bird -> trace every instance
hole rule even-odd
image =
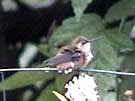
[[[91,40],[90,40],[87,38],[83,36],[79,36],[75,38],[71,43],[71,44],[64,46],[58,50],[57,54],[54,56],[44,61],[43,63],[51,67],[52,66],[56,66],[56,69],[57,67],[59,72],[64,72],[65,74],[69,74],[68,73],[73,71],[71,70],[77,69],[75,70],[80,70],[82,68],[87,66],[89,62],[93,59],[94,55],[93,54],[93,49],[91,45],[92,42],[97,40],[102,37],[101,36],[97,38],[95,38]]]

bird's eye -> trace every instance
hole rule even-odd
[[[82,45],[86,44],[87,42],[88,41],[84,41],[83,43],[82,41]]]

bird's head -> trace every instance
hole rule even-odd
[[[76,46],[78,46],[76,47],[82,50],[82,51],[87,52],[91,51],[91,43],[92,43],[103,37],[104,36],[96,37],[98,38],[89,39],[83,36],[79,36],[73,40],[73,44]]]
[[[80,36],[78,37],[73,40],[73,44],[78,48],[82,50],[83,50],[85,46],[86,49],[86,46],[89,50],[90,48],[90,46],[91,44],[87,38],[82,36]]]

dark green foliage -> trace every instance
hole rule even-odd
[[[4,89],[8,90],[12,90],[13,89],[22,87],[30,85],[42,80],[45,80],[46,81],[52,78],[53,78],[53,74],[51,73],[37,72],[19,72],[15,74],[4,81],[5,82],[0,83],[0,90]]]
[[[49,56],[53,55],[57,50],[59,46],[62,46],[71,42],[71,40],[80,35],[82,36],[86,36],[88,38],[93,38],[97,37],[101,35],[105,35],[106,36],[95,43],[92,43],[96,50],[96,56],[94,60],[88,65],[88,68],[94,68],[107,70],[111,70],[118,71],[116,70],[127,71],[131,71],[131,72],[135,71],[134,66],[135,68],[135,56],[130,54],[132,53],[130,51],[129,54],[126,54],[126,50],[121,56],[120,51],[122,49],[131,49],[133,53],[132,54],[135,52],[134,47],[131,40],[130,39],[130,35],[131,29],[134,23],[134,19],[127,20],[128,17],[133,16],[135,15],[135,0],[121,0],[110,7],[104,18],[102,18],[98,15],[94,13],[84,14],[83,13],[88,4],[92,2],[92,0],[86,0],[86,2],[82,2],[82,0],[72,0],[72,6],[74,10],[75,14],[75,16],[68,18],[63,21],[62,25],[58,27],[55,31],[48,44],[41,44],[39,48],[40,48],[40,51],[47,55],[49,53],[48,57]],[[54,77],[54,81],[45,88],[43,89],[41,93],[37,99],[37,101],[55,101],[56,99],[52,92],[53,90],[61,92],[63,91],[63,86],[66,82],[71,76],[69,75],[60,75],[56,73],[34,72],[19,72],[14,75],[8,78],[4,81],[0,83],[0,90],[4,89],[9,90],[10,90],[29,85],[34,84],[38,81],[42,81],[46,82]],[[99,87],[100,93],[104,100],[108,94],[107,90],[111,89],[112,87],[117,88],[117,86],[115,82],[115,76],[103,74],[98,74],[97,76],[97,80]],[[123,94],[126,89],[135,89],[134,84],[135,86],[135,82],[134,77],[130,78],[124,77],[126,78],[122,78],[122,82],[120,84],[120,101],[126,101],[128,100],[124,100]],[[110,99],[114,99],[115,96],[113,94],[113,98],[109,98],[105,100],[107,101],[113,101]],[[117,21],[119,22],[113,26],[113,24]]]
[[[120,1],[111,7],[110,8],[108,12],[105,17],[105,20],[108,22],[113,22],[113,21],[122,19],[123,17],[127,18],[127,17],[135,15],[135,11],[134,13],[135,9],[135,0],[129,0],[131,1],[127,0],[120,0]]]

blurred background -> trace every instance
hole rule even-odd
[[[94,38],[101,35],[105,35],[105,38],[99,42],[92,44],[95,48],[96,52],[96,56],[91,64],[89,64],[88,68],[94,68],[99,69],[120,71],[127,72],[135,72],[135,53],[134,49],[135,35],[134,19],[135,15],[135,0],[0,0],[0,68],[20,68],[35,67],[40,64],[46,59],[52,56],[56,53],[59,48],[68,43],[75,37],[80,35],[85,36],[89,38]],[[73,74],[69,75],[58,74],[53,72],[49,73],[41,72],[6,72],[4,74],[5,80],[0,82],[0,101],[4,101],[2,95],[3,88],[6,92],[6,101],[56,101],[56,97],[50,91],[57,90],[63,94],[64,90],[63,85],[71,78]],[[127,76],[120,76],[101,74],[95,74],[99,88],[100,93],[103,101],[133,101],[135,94],[129,96],[123,94],[128,90],[132,90],[134,93],[135,85],[135,78]]]

